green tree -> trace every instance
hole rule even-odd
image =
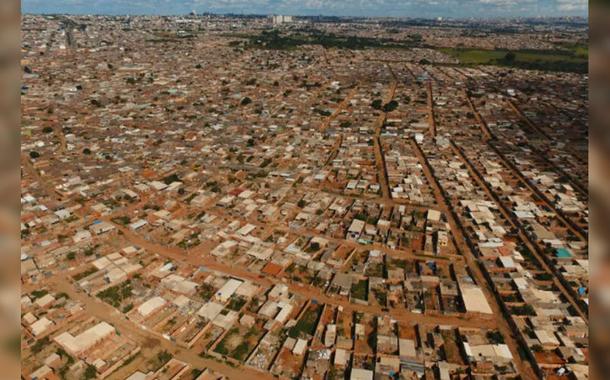
[[[384,105],[383,110],[386,112],[391,112],[395,110],[398,106],[398,102],[394,100],[393,100]]]
[[[375,109],[379,110],[381,109],[383,105],[383,101],[380,99],[375,99],[371,104],[371,106]]]
[[[88,365],[83,375],[85,380],[93,379],[96,377],[97,373],[97,372],[96,368],[92,365]]]

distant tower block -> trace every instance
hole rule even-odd
[[[287,23],[291,23],[293,22],[293,18],[292,16],[278,15],[273,15],[272,17],[273,25],[279,25]]]

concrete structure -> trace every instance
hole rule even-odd
[[[115,334],[115,328],[106,322],[101,322],[78,335],[74,336],[68,332],[63,333],[54,338],[54,341],[70,354],[76,356],[80,356],[84,354],[93,347],[109,337]]]

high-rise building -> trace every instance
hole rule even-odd
[[[273,25],[280,25],[285,23],[289,23],[293,22],[293,18],[292,16],[278,15],[272,15]]]

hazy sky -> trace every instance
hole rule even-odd
[[[465,18],[470,17],[481,18],[515,16],[586,16],[588,0],[22,0],[22,12],[28,13],[116,14],[161,14],[168,15],[188,13],[193,10],[197,12],[261,14],[322,15],[364,16],[449,17]]]

